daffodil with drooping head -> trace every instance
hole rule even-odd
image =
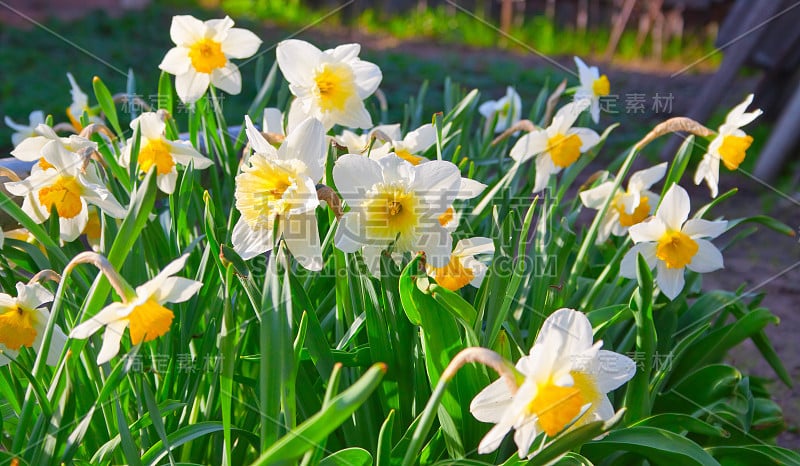
[[[10,360],[15,358],[21,348],[26,347],[32,348],[36,351],[40,351],[44,332],[51,313],[43,306],[53,300],[53,295],[39,283],[16,283],[17,296],[13,297],[5,293],[0,293],[0,366],[8,364]],[[54,325],[46,361],[50,365],[56,365],[66,341],[66,336],[59,326]]]
[[[469,284],[477,288],[481,285],[489,266],[474,256],[494,254],[494,243],[491,238],[477,237],[459,240],[453,250],[448,264],[443,267],[436,267],[426,264],[428,275],[434,278],[439,285],[452,291],[460,289]]]
[[[716,197],[718,192],[720,160],[728,170],[736,170],[745,158],[747,151],[754,139],[739,128],[750,123],[763,113],[759,108],[751,112],[746,112],[747,107],[752,103],[754,97],[751,93],[744,101],[732,109],[726,117],[725,121],[719,128],[718,135],[712,140],[695,173],[694,181],[698,186],[704,179],[709,188],[712,197]]]
[[[101,328],[105,327],[102,346],[97,358],[97,363],[102,364],[109,361],[118,354],[125,329],[129,327],[131,343],[137,345],[142,342],[149,342],[167,333],[170,329],[175,314],[163,305],[171,303],[179,303],[187,301],[199,291],[203,284],[198,281],[174,276],[184,268],[188,255],[184,255],[163,268],[154,278],[139,286],[128,296],[123,296],[123,302],[114,302],[73,329],[69,334],[70,338],[87,339]]]
[[[233,231],[232,240],[235,251],[246,260],[272,249],[277,241],[283,238],[288,249],[304,268],[316,271],[322,268],[322,256],[315,209],[320,205],[317,194],[316,184],[324,176],[324,165],[328,146],[323,126],[316,118],[309,118],[296,127],[286,138],[278,149],[270,145],[246,116],[246,131],[253,153],[236,179],[235,204],[241,216]]]
[[[516,365],[518,376],[518,390],[512,394],[506,381],[500,378],[480,392],[471,402],[470,411],[478,420],[496,424],[479,443],[478,453],[485,454],[496,450],[510,430],[515,429],[514,438],[520,458],[532,457],[531,444],[541,432],[552,438],[568,428],[573,428],[593,421],[610,419],[614,414],[614,409],[607,395],[632,378],[636,369],[634,361],[623,355],[611,351],[601,350],[602,340],[594,344],[592,326],[584,313],[571,309],[563,308],[556,311],[546,319],[528,356],[522,357]]]
[[[605,74],[601,74],[596,66],[588,67],[579,57],[574,57],[579,73],[580,85],[573,96],[575,101],[585,100],[590,102],[590,113],[595,124],[599,122],[600,106],[600,98],[610,95],[610,82]]]
[[[334,239],[336,246],[343,251],[352,253],[362,248],[365,261],[375,275],[379,270],[379,257],[381,252],[391,247],[392,252],[399,253],[424,251],[427,255],[427,260],[433,267],[445,267],[449,261],[452,245],[452,239],[448,230],[443,227],[439,219],[452,204],[459,192],[461,184],[461,173],[454,164],[444,161],[433,161],[415,166],[393,154],[376,160],[355,154],[346,154],[338,159],[333,169],[333,178],[337,188],[351,210],[341,217]]]
[[[164,135],[166,124],[158,114],[153,112],[145,112],[131,122],[130,126],[134,131],[138,130],[140,135],[140,143],[137,164],[141,173],[146,174],[151,168],[155,167],[158,188],[163,192],[169,194],[173,194],[177,178],[177,165],[186,166],[192,163],[195,169],[205,169],[212,165],[212,161],[205,157],[193,148],[190,143],[183,141],[169,141]],[[122,151],[121,160],[125,166],[129,166],[131,162],[131,151],[135,140],[130,139]]]
[[[478,109],[480,114],[490,123],[496,116],[497,120],[494,130],[496,134],[504,131],[515,124],[520,121],[522,106],[520,96],[513,87],[508,85],[505,96],[497,100],[492,100],[482,103]]]
[[[294,126],[293,121],[300,121],[312,117],[320,119],[326,131],[337,124],[347,127],[368,129],[372,127],[372,120],[362,101],[373,94],[380,84],[382,77],[381,71],[375,64],[359,59],[360,44],[347,44],[323,51],[302,40],[291,39],[280,42],[276,51],[278,64],[282,73],[289,83],[289,89],[296,98],[291,105],[288,118],[290,127]]]
[[[665,194],[654,217],[630,227],[629,234],[635,245],[624,257],[620,266],[620,273],[627,278],[636,278],[637,255],[641,254],[650,268],[657,267],[656,281],[662,293],[670,299],[677,297],[683,289],[685,283],[684,272],[686,268],[704,274],[724,267],[722,253],[708,240],[715,238],[727,230],[727,221],[711,221],[700,219],[688,219],[690,208],[690,200],[687,192],[678,185],[673,185]]]
[[[9,116],[6,116],[4,120],[7,126],[13,130],[12,139],[12,145],[17,146],[25,139],[36,135],[35,129],[39,125],[45,122],[44,111],[37,110],[30,113],[29,118],[29,122],[27,125],[14,122]]]
[[[75,240],[84,230],[89,219],[88,204],[94,204],[107,214],[116,218],[124,218],[126,211],[113,196],[101,180],[94,165],[88,160],[69,151],[58,141],[51,141],[42,148],[41,154],[47,165],[46,169],[33,171],[29,177],[21,181],[5,183],[5,187],[12,194],[24,197],[22,210],[38,223],[42,223],[49,218],[54,209],[57,213],[59,218],[60,238],[67,242]]]
[[[185,103],[194,103],[204,95],[210,84],[230,94],[239,94],[241,90],[241,76],[239,68],[229,60],[249,58],[256,53],[262,41],[250,31],[234,27],[234,21],[229,17],[218,19],[203,21],[189,15],[175,15],[172,20],[170,36],[176,46],[169,50],[159,66],[160,69],[176,76],[175,87],[179,98]]]
[[[559,110],[554,117],[551,124],[545,129],[537,129],[522,136],[511,149],[510,156],[518,163],[522,163],[535,156],[536,160],[536,167],[534,193],[544,190],[551,175],[556,174],[576,162],[580,155],[595,146],[600,140],[600,136],[591,129],[572,126],[581,113],[588,107],[589,101],[581,100],[566,105]]]
[[[660,197],[648,189],[654,184],[663,178],[666,172],[667,163],[663,163],[647,169],[639,171],[631,175],[626,190],[613,191],[614,181],[606,181],[594,188],[586,190],[580,193],[581,200],[586,207],[597,210],[601,210],[610,196],[612,202],[600,224],[596,241],[599,244],[605,242],[610,235],[623,236],[627,234],[628,228],[641,222],[650,217],[658,204]]]

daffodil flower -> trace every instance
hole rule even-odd
[[[87,203],[93,204],[112,217],[124,218],[126,211],[116,200],[100,179],[94,166],[68,150],[58,141],[51,141],[43,146],[41,154],[48,168],[32,172],[30,176],[23,181],[5,183],[6,189],[12,194],[24,197],[22,210],[38,223],[42,223],[48,219],[53,208],[58,212],[61,239],[67,242],[75,240],[84,230],[89,218]]]
[[[341,146],[347,147],[348,153],[368,155],[372,158],[377,159],[387,155],[392,152],[392,147],[391,140],[397,138],[398,140],[401,136],[400,124],[393,124],[389,125],[379,125],[364,133],[358,134],[345,128],[340,135],[334,136],[334,141]],[[375,136],[379,133],[386,136],[389,140],[383,140]],[[371,140],[375,138],[374,142]]]
[[[289,112],[289,127],[294,127],[293,121],[301,121],[308,117],[315,117],[321,121],[326,131],[337,124],[344,126],[367,129],[372,127],[372,120],[362,101],[373,94],[380,84],[382,77],[380,69],[375,64],[358,59],[360,44],[345,44],[329,50],[322,51],[305,41],[292,39],[283,41],[278,46],[276,52],[278,64],[282,73],[289,83],[289,89],[296,98],[292,103]]]
[[[605,74],[601,75],[597,67],[593,66],[589,68],[579,57],[574,57],[579,73],[580,85],[574,95],[574,101],[586,100],[590,102],[590,113],[595,124],[599,122],[600,106],[600,98],[610,95],[610,82]]]
[[[45,122],[44,112],[37,110],[30,113],[28,125],[20,124],[15,122],[7,115],[4,120],[6,125],[14,131],[12,135],[12,145],[17,146],[25,139],[36,135],[35,129],[39,125]]]
[[[238,67],[229,60],[249,58],[256,53],[261,43],[260,39],[250,31],[239,28],[233,28],[234,22],[229,16],[222,19],[209,20],[204,22],[189,15],[178,15],[173,17],[170,29],[170,37],[177,46],[169,50],[159,66],[161,70],[176,76],[175,81],[176,91],[182,102],[189,104],[195,102],[204,95],[210,84],[230,94],[239,94],[241,90],[241,75]]]
[[[334,239],[335,244],[341,251],[353,253],[363,247],[364,258],[371,271],[376,275],[379,270],[379,254],[391,246],[392,252],[398,253],[424,251],[430,264],[435,267],[445,267],[449,261],[452,245],[450,233],[440,223],[439,218],[453,202],[458,194],[461,184],[460,170],[453,164],[446,161],[433,161],[415,166],[393,154],[376,160],[353,154],[346,154],[338,159],[333,169],[333,178],[340,193],[351,209],[341,217]]]
[[[148,342],[168,333],[175,314],[163,304],[186,302],[202,288],[202,282],[174,276],[184,268],[188,255],[184,255],[168,265],[152,279],[136,288],[134,296],[124,296],[124,302],[113,302],[94,316],[72,329],[69,338],[86,339],[105,326],[102,347],[98,355],[97,363],[102,364],[109,361],[118,354],[122,337],[126,328],[130,329],[131,344],[137,345],[142,342]]]
[[[76,133],[82,132],[83,126],[80,120],[85,111],[87,115],[90,123],[98,123],[103,121],[96,110],[90,109],[88,95],[82,91],[71,73],[67,73],[67,77],[70,83],[71,88],[70,92],[72,97],[72,104],[66,110],[66,114]]]
[[[275,242],[282,237],[291,253],[304,268],[315,271],[322,269],[322,256],[315,209],[320,205],[317,195],[316,184],[324,176],[324,165],[328,147],[323,126],[317,119],[309,118],[292,131],[277,150],[269,144],[253,125],[250,119],[246,116],[246,130],[249,142],[254,152],[236,179],[236,207],[241,216],[234,228],[232,238],[234,249],[242,258],[249,259],[272,249]]]
[[[16,283],[17,296],[13,297],[5,293],[0,293],[0,366],[8,364],[10,360],[15,358],[21,347],[29,347],[38,352],[41,346],[43,334],[50,316],[49,311],[43,305],[53,301],[53,295],[39,283],[28,284]],[[59,359],[67,337],[57,324],[54,326],[46,362],[50,365],[55,365]]]
[[[747,151],[754,139],[739,128],[750,123],[763,113],[760,109],[749,112],[744,112],[752,102],[754,97],[751,93],[743,102],[732,109],[726,117],[725,121],[719,128],[718,134],[710,143],[707,152],[698,166],[694,179],[695,184],[699,185],[704,179],[710,190],[712,198],[718,195],[719,172],[720,159],[728,170],[736,170],[743,161]]]
[[[497,100],[492,100],[485,102],[479,106],[478,111],[489,123],[497,116],[497,122],[494,130],[496,134],[504,131],[515,124],[520,120],[522,106],[520,96],[513,87],[508,85],[505,96]]]
[[[613,189],[614,181],[607,181],[594,188],[586,190],[580,193],[581,200],[586,207],[597,210],[602,209],[609,197],[612,197],[610,206],[601,222],[596,240],[597,244],[605,242],[611,234],[618,236],[623,236],[627,234],[628,228],[643,221],[651,216],[659,202],[660,196],[648,190],[651,186],[663,178],[666,173],[667,163],[663,163],[632,174],[628,182],[627,190],[614,192]]]
[[[460,289],[469,284],[477,288],[481,285],[488,268],[486,264],[474,257],[478,255],[486,255],[495,253],[493,239],[482,237],[459,240],[452,252],[449,263],[443,267],[436,268],[426,263],[428,275],[434,278],[439,285],[453,291]]]
[[[69,152],[73,153],[75,157],[74,163],[81,163],[77,154],[84,151],[88,151],[92,152],[97,150],[97,143],[78,135],[71,135],[68,137],[59,137],[55,131],[49,126],[45,124],[38,124],[34,130],[34,135],[23,140],[12,150],[11,155],[20,160],[28,162],[39,162],[34,164],[31,171],[34,172],[53,167],[45,159],[41,154],[46,144],[53,142],[62,146]]]
[[[629,234],[635,245],[624,257],[620,266],[620,273],[627,278],[635,278],[637,255],[641,254],[650,268],[657,267],[656,283],[667,298],[673,299],[679,295],[684,286],[684,269],[688,268],[694,272],[705,273],[723,268],[723,258],[719,250],[708,240],[716,237],[726,231],[727,221],[711,221],[700,219],[692,219],[687,221],[690,209],[690,200],[686,191],[678,185],[673,185],[664,196],[655,216],[629,228]]]
[[[584,314],[572,309],[563,308],[556,311],[546,319],[528,356],[522,357],[516,365],[521,380],[517,392],[512,395],[505,380],[497,380],[484,389],[472,400],[470,411],[480,421],[496,424],[479,443],[478,452],[483,455],[497,449],[508,432],[515,428],[514,438],[520,458],[531,457],[530,449],[535,438],[543,432],[549,437],[554,437],[566,428],[573,428],[593,421],[610,419],[614,414],[614,409],[607,395],[632,378],[636,369],[634,361],[627,357],[611,351],[601,350],[602,341],[593,344],[592,326]]]
[[[562,169],[570,166],[579,158],[580,154],[587,151],[599,142],[600,136],[594,131],[588,128],[572,127],[576,119],[589,105],[588,100],[581,100],[566,105],[559,110],[554,117],[551,124],[545,129],[536,130],[522,136],[511,149],[510,156],[518,163],[522,163],[536,155],[536,168],[534,193],[544,190],[551,175],[558,173]]]
[[[166,124],[155,112],[147,112],[142,114],[130,123],[131,130],[138,130],[141,136],[137,164],[141,173],[147,173],[152,167],[156,167],[157,184],[160,190],[167,194],[173,194],[177,178],[177,165],[186,166],[193,163],[195,169],[206,169],[214,163],[198,152],[187,141],[169,141],[164,135]],[[125,166],[129,166],[131,161],[131,152],[134,142],[131,138],[121,152],[121,161]]]

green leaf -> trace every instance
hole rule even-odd
[[[708,452],[724,466],[776,465],[795,466],[800,465],[800,453],[788,449],[766,444],[754,444],[745,446],[722,446],[709,448]]]
[[[116,109],[112,95],[106,86],[99,77],[95,76],[92,81],[94,92],[100,107],[119,138],[124,140],[124,134],[120,126]]]
[[[205,436],[222,431],[223,427],[221,423],[217,422],[200,422],[179,429],[168,436],[169,448],[164,446],[164,444],[160,441],[153,445],[141,458],[143,464],[153,466],[157,465],[166,456],[174,449],[186,443]]]
[[[655,466],[671,466],[675,465],[688,466],[719,466],[718,462],[707,452],[695,442],[667,430],[652,427],[638,426],[611,431],[607,436],[600,440],[587,443],[581,448],[581,453],[591,460],[597,461],[602,458],[606,458],[620,451],[626,451],[634,453],[648,460]]]
[[[341,450],[326,457],[319,462],[319,466],[371,466],[373,463],[372,455],[364,449],[354,447]]]
[[[691,416],[679,413],[663,413],[640,420],[630,426],[644,426],[661,428],[679,434],[685,432],[716,437],[729,437],[730,434],[719,426],[713,425]]]
[[[597,437],[608,431],[621,420],[624,415],[624,410],[620,410],[612,418],[607,421],[595,421],[573,429],[563,434],[559,435],[544,446],[544,448],[535,455],[531,461],[526,464],[529,466],[544,466],[550,464],[564,453],[579,447],[592,439]],[[510,460],[516,459],[516,454]]]
[[[386,370],[386,365],[379,363],[374,365],[356,382],[343,392],[332,399],[328,405],[280,439],[254,462],[253,466],[262,466],[287,463],[300,457],[307,451],[315,447],[315,445],[324,439],[348,418],[360,406],[366,401],[369,396],[378,386]]]

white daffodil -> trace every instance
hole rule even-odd
[[[366,263],[376,276],[379,269],[379,256],[382,251],[393,245],[392,251],[396,253],[424,251],[430,264],[435,267],[443,267],[449,262],[452,245],[450,233],[440,223],[439,218],[454,201],[459,192],[461,180],[460,172],[454,164],[444,161],[433,161],[415,166],[393,154],[377,160],[353,154],[346,154],[338,159],[333,169],[333,178],[340,193],[351,209],[341,217],[335,236],[335,245],[343,251],[353,253],[362,247]]]
[[[578,68],[580,84],[574,95],[574,101],[587,100],[591,105],[590,112],[594,123],[599,123],[600,105],[600,99],[610,94],[610,82],[605,74],[601,75],[597,67],[593,66],[589,68],[579,57],[573,57]]]
[[[83,127],[81,120],[82,114],[86,113],[90,123],[98,123],[103,121],[97,110],[93,110],[89,105],[89,99],[87,94],[82,91],[72,74],[68,72],[67,77],[70,83],[71,88],[70,92],[72,97],[72,104],[66,110],[66,114],[76,133],[82,131]]]
[[[602,209],[609,197],[613,196],[611,203],[600,225],[596,242],[599,244],[605,242],[611,234],[618,236],[623,236],[627,234],[628,228],[643,221],[651,216],[661,197],[648,190],[651,186],[663,178],[666,173],[667,162],[639,171],[631,175],[628,184],[627,190],[613,192],[614,181],[607,181],[593,188],[580,193],[581,200],[586,207],[597,210]]]
[[[11,194],[24,197],[22,210],[38,223],[42,223],[48,219],[53,208],[58,212],[61,239],[68,242],[74,240],[84,231],[89,219],[87,203],[93,204],[112,217],[124,218],[126,211],[116,200],[111,193],[103,184],[94,166],[75,154],[69,151],[58,141],[51,141],[42,148],[41,154],[48,168],[32,172],[27,179],[17,182],[9,182],[4,185]]]
[[[233,28],[234,22],[229,16],[222,19],[209,20],[204,22],[189,15],[178,15],[173,17],[170,29],[170,37],[177,46],[169,50],[159,66],[160,69],[175,76],[175,88],[180,99],[185,103],[194,103],[204,95],[210,84],[230,94],[239,94],[241,90],[241,75],[238,67],[229,60],[249,58],[256,53],[262,41],[254,34],[246,29]]]
[[[546,319],[528,356],[522,357],[515,366],[524,378],[517,392],[512,395],[505,380],[497,380],[484,389],[471,401],[470,410],[478,420],[496,424],[479,443],[478,452],[484,454],[496,450],[509,431],[515,429],[514,438],[520,458],[531,457],[530,448],[535,438],[542,432],[552,438],[569,426],[576,427],[593,421],[610,419],[614,414],[614,409],[607,395],[632,378],[636,369],[634,361],[627,357],[611,351],[600,350],[603,341],[593,344],[592,325],[583,313],[562,307]]]
[[[449,263],[443,267],[436,268],[426,263],[428,275],[434,278],[439,285],[450,290],[455,291],[469,284],[475,287],[480,287],[488,268],[486,264],[475,258],[476,255],[494,254],[494,244],[493,239],[482,237],[459,240],[452,252]]]
[[[19,143],[11,153],[11,155],[20,160],[28,162],[39,162],[33,165],[31,171],[34,172],[54,167],[43,157],[42,152],[45,146],[50,143],[59,144],[67,151],[73,153],[74,159],[74,163],[83,163],[77,154],[81,153],[85,151],[92,152],[97,150],[97,143],[83,137],[76,135],[71,135],[68,137],[59,137],[53,129],[45,124],[39,124],[34,130],[34,135],[25,139]]]
[[[751,93],[743,102],[732,109],[726,117],[725,121],[719,128],[718,134],[709,145],[707,152],[698,166],[693,180],[698,186],[704,179],[710,190],[712,198],[718,195],[719,171],[720,159],[728,170],[736,170],[743,161],[747,151],[754,139],[739,128],[750,123],[763,113],[759,108],[751,112],[744,112],[752,102],[754,97]]]
[[[282,73],[289,83],[290,92],[297,97],[292,103],[289,113],[289,127],[293,127],[292,121],[301,121],[308,117],[315,117],[322,122],[326,130],[337,124],[344,126],[366,129],[372,127],[371,118],[362,101],[373,94],[380,84],[382,77],[380,69],[375,64],[358,59],[360,44],[345,44],[332,49],[322,51],[305,41],[292,39],[280,42],[276,50],[278,64]]]
[[[103,344],[96,361],[99,365],[111,360],[119,352],[121,340],[125,329],[129,327],[131,342],[135,346],[142,342],[148,342],[168,333],[175,314],[163,304],[186,302],[202,288],[202,282],[174,276],[184,268],[188,255],[184,255],[168,265],[152,279],[135,289],[135,296],[126,297],[124,302],[113,302],[94,316],[74,328],[70,333],[69,338],[86,339],[102,327],[106,327],[103,338]]]
[[[687,220],[690,209],[690,200],[686,191],[678,185],[673,185],[666,193],[654,217],[630,227],[629,234],[635,245],[624,257],[620,266],[620,273],[627,278],[636,278],[637,255],[641,253],[650,268],[657,267],[656,281],[660,289],[668,298],[673,299],[679,295],[684,286],[684,268],[700,273],[706,273],[723,268],[723,258],[720,252],[707,238],[714,238],[726,231],[727,222],[696,219]]]
[[[520,96],[513,87],[508,85],[505,96],[496,101],[492,100],[485,102],[479,106],[479,111],[481,115],[485,117],[489,123],[497,116],[497,121],[494,131],[499,134],[515,124],[520,120],[522,106]]]
[[[302,266],[313,271],[321,270],[323,264],[315,209],[320,205],[315,184],[324,176],[324,166],[328,147],[323,126],[317,119],[310,118],[303,122],[292,131],[277,150],[270,145],[246,116],[246,131],[251,146],[254,152],[236,179],[236,207],[241,216],[233,230],[232,239],[235,251],[246,260],[272,249],[275,242],[282,237],[289,250]]]
[[[6,125],[14,131],[12,135],[12,145],[17,146],[25,139],[36,135],[35,129],[39,125],[45,123],[45,116],[43,111],[37,110],[30,113],[29,118],[29,122],[27,125],[14,122],[9,116],[6,116],[4,120]]]
[[[387,155],[392,151],[393,147],[391,141],[401,138],[400,124],[393,124],[389,125],[380,125],[373,128],[369,131],[358,134],[347,129],[343,130],[341,135],[333,136],[336,143],[347,148],[349,153],[356,154],[368,155],[372,158],[377,159]]]
[[[586,128],[573,128],[572,126],[580,114],[586,109],[589,104],[588,100],[581,100],[566,105],[559,110],[554,117],[551,124],[545,129],[536,130],[522,136],[511,149],[510,156],[519,163],[523,163],[532,157],[537,155],[534,193],[540,192],[546,187],[550,176],[571,165],[579,158],[580,154],[585,152],[597,144],[601,137],[593,130]]]
[[[167,194],[173,194],[177,178],[177,165],[187,166],[192,162],[195,169],[206,169],[214,163],[194,149],[188,141],[169,141],[164,135],[166,124],[155,112],[145,112],[129,123],[132,130],[138,129],[141,136],[137,162],[140,172],[146,173],[154,166],[156,167],[157,183],[160,190]],[[131,161],[131,151],[135,140],[129,139],[127,145],[122,149],[121,160],[125,166],[129,166]]]
[[[38,352],[41,346],[43,334],[50,316],[49,312],[43,305],[52,301],[54,297],[48,290],[38,283],[25,284],[16,283],[17,297],[13,297],[5,293],[0,293],[0,366],[8,364],[10,360],[15,358],[21,347],[29,347]],[[57,324],[53,329],[46,362],[50,365],[55,365],[58,361],[67,337]]]

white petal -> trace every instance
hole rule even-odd
[[[169,173],[161,175],[157,175],[157,186],[160,190],[166,194],[173,194],[177,180],[177,172],[174,166]]]
[[[29,309],[36,309],[45,304],[53,301],[54,297],[51,292],[38,283],[27,285],[21,282],[16,283],[17,297],[16,301],[23,307]]]
[[[165,139],[162,141],[167,144],[175,162],[180,165],[187,166],[191,163],[195,169],[204,169],[211,166],[215,163],[204,156],[193,147],[189,141],[169,141]]]
[[[205,93],[208,88],[210,81],[210,75],[206,73],[199,73],[191,68],[188,72],[176,76],[175,81],[176,92],[181,100],[183,102],[188,104],[193,103],[200,99]]]
[[[505,437],[513,426],[509,423],[498,423],[485,435],[479,444],[478,449],[478,454],[487,454],[497,450]]]
[[[591,68],[584,63],[577,55],[574,59],[578,69],[581,86],[590,88],[593,84],[595,79],[599,78],[599,73],[596,67]]]
[[[636,278],[637,274],[637,256],[641,254],[651,270],[656,264],[656,244],[647,242],[634,245],[626,254],[620,264],[620,273],[623,277],[630,278]]]
[[[283,230],[283,237],[289,250],[294,258],[306,269],[312,271],[318,271],[322,269],[323,265],[323,261],[316,215],[314,211],[305,214],[288,216],[285,222]]]
[[[663,222],[667,229],[679,231],[688,217],[690,209],[690,201],[688,193],[683,188],[676,184],[672,185],[664,196],[660,205],[657,211],[656,216]]]
[[[101,350],[97,358],[97,363],[100,365],[109,361],[119,353],[121,340],[123,333],[129,322],[123,319],[109,323],[106,328],[103,338],[103,342]]]
[[[235,23],[227,14],[225,18],[208,20],[204,22],[205,31],[204,32],[204,37],[211,39],[217,42],[225,42],[229,32]]]
[[[293,84],[298,84],[306,86],[312,83],[315,69],[320,62],[322,53],[320,50],[309,43],[301,40],[289,39],[278,44],[276,51],[277,61],[280,69],[286,80]]]
[[[170,74],[179,75],[186,73],[191,68],[192,64],[191,58],[188,56],[189,49],[182,47],[175,47],[170,49],[164,57],[159,65],[159,69],[160,69]]]
[[[189,46],[201,39],[204,28],[203,22],[189,15],[177,15],[173,17],[170,29],[170,38],[175,44]]]
[[[685,284],[684,273],[684,268],[668,268],[664,262],[659,261],[657,265],[658,271],[656,281],[663,294],[671,300],[678,296],[682,290]]]
[[[728,221],[711,221],[700,219],[689,219],[683,227],[682,232],[694,239],[699,238],[715,238],[725,232],[728,225]]]
[[[425,252],[427,261],[432,267],[445,267],[449,262],[452,249],[452,238],[449,232],[435,220],[432,225],[424,227],[425,232],[418,237],[414,245],[417,250],[421,250]]]
[[[296,98],[291,102],[287,117],[287,122],[285,130],[286,133],[291,133],[296,126],[309,117],[314,116],[309,112],[304,103],[308,100],[301,100],[300,98]]]
[[[418,195],[424,198],[428,204],[434,208],[437,212],[443,213],[453,202],[460,191],[461,181],[461,173],[457,166],[452,163],[446,161],[436,160],[428,163],[417,165],[414,169],[414,179],[411,189],[417,191]]]
[[[629,357],[612,351],[600,350],[597,354],[593,361],[592,373],[592,377],[597,385],[597,389],[600,393],[605,394],[613,391],[632,378],[636,371],[636,363]]]
[[[349,99],[342,111],[334,112],[323,114],[323,122],[327,130],[335,124],[354,128],[358,128],[367,129],[372,127],[372,119],[363,102],[358,98],[354,97]]]
[[[516,427],[514,438],[515,443],[518,449],[518,454],[520,458],[525,458],[529,456],[531,447],[535,439],[539,433],[537,418],[531,418],[521,425]]]
[[[407,134],[403,140],[403,144],[407,150],[412,153],[420,153],[424,152],[432,146],[436,141],[436,131],[431,124],[426,124]]]
[[[248,260],[273,248],[273,233],[271,229],[264,228],[256,230],[252,229],[243,218],[240,218],[234,228],[232,235],[232,241],[234,249],[243,259]]]
[[[497,101],[493,100],[489,100],[481,104],[478,109],[479,113],[486,119],[491,119],[496,111],[497,109]]]
[[[456,199],[472,199],[478,196],[486,189],[487,185],[484,184],[469,178],[465,178],[461,177],[459,189]]]
[[[269,132],[284,135],[285,133],[283,121],[283,115],[280,109],[272,107],[264,109],[263,113],[262,124],[265,132]]]
[[[385,249],[385,246],[369,244],[364,246],[362,253],[365,264],[370,273],[375,277],[380,278],[381,266],[380,268],[381,260],[381,255]]]
[[[15,144],[15,149],[11,151],[11,155],[20,160],[31,162],[35,161],[42,157],[41,152],[44,146],[52,140],[42,136],[35,136],[23,139],[21,142]]]
[[[73,328],[69,335],[70,338],[83,339],[87,339],[99,329],[118,318],[120,312],[129,307],[119,302],[113,302],[107,306],[95,315],[89,318],[79,325]]]
[[[286,160],[295,159],[300,160],[305,163],[309,170],[308,174],[315,183],[321,180],[324,175],[324,168],[328,147],[328,142],[325,135],[325,130],[321,122],[315,118],[309,118],[301,123],[288,135],[278,151],[279,158]]]
[[[338,46],[333,49],[329,49],[324,52],[333,58],[338,61],[349,61],[357,58],[359,54],[361,49],[361,45],[357,43],[351,43],[347,44],[343,44]]]
[[[580,152],[583,153],[589,150],[599,143],[600,137],[596,131],[590,129],[578,127],[579,128],[572,128],[566,133],[570,135],[575,134],[580,138],[581,142]]]
[[[382,80],[382,72],[378,66],[370,62],[359,60],[351,64],[355,77],[355,84],[358,97],[363,100],[373,94],[380,84]]]
[[[374,185],[383,181],[382,171],[379,163],[364,156],[352,154],[346,154],[337,159],[333,168],[333,179],[338,190],[342,196],[351,208],[358,208],[365,199],[367,192],[372,189]]]
[[[181,277],[168,277],[158,284],[157,288],[152,296],[157,301],[162,304],[165,303],[182,303],[192,298],[203,286],[202,282],[197,281]]]
[[[559,357],[569,358],[578,354],[593,346],[593,332],[591,324],[586,316],[581,312],[567,308],[561,308],[550,315],[545,321],[536,339],[535,345],[546,345],[549,339],[559,341]]]
[[[222,51],[227,57],[239,59],[249,58],[257,52],[262,42],[252,31],[239,28],[232,28],[227,31],[227,36],[221,45]]]
[[[628,185],[628,192],[640,192],[649,188],[665,176],[667,168],[667,163],[665,162],[644,170],[638,171],[631,176]]]
[[[55,325],[53,329],[46,359],[46,363],[51,366],[55,366],[59,360],[64,347],[67,341],[67,337],[59,325]],[[41,341],[37,349],[37,354],[40,350]]]
[[[59,218],[60,235],[61,239],[67,242],[73,241],[80,236],[85,228],[88,221],[88,210],[85,199],[81,198],[81,210],[77,215],[71,218]]]
[[[613,193],[613,189],[614,183],[610,181],[607,181],[593,188],[580,192],[580,198],[582,202],[586,207],[597,210],[601,209],[605,203]]]
[[[362,230],[361,219],[359,214],[351,211],[345,214],[340,218],[334,238],[334,243],[336,247],[344,252],[353,253],[362,247],[367,241]]]
[[[245,115],[245,129],[251,148],[257,153],[268,155],[268,158],[277,158],[277,152],[273,146],[269,144],[260,131],[255,127],[250,118],[249,115]]]
[[[407,161],[398,157],[395,153],[391,153],[386,156],[376,160],[381,168],[383,181],[385,183],[396,183],[408,186],[414,182],[417,172],[417,168]]]
[[[236,65],[228,61],[225,66],[221,68],[215,68],[210,75],[210,82],[216,87],[232,95],[240,94],[242,81],[241,74]]]
[[[486,387],[473,398],[470,405],[470,411],[475,418],[481,422],[494,423],[500,422],[504,414],[510,405],[512,400],[512,395],[505,380],[500,378]]]
[[[533,190],[533,193],[537,193],[542,191],[547,187],[551,174],[558,173],[559,169],[554,164],[551,157],[546,154],[537,156],[536,161],[536,165],[535,182]]]
[[[518,140],[512,148],[509,155],[513,159],[521,163],[524,162],[534,156],[540,154],[546,150],[548,145],[548,136],[546,132],[542,130],[537,130],[524,135]]]
[[[725,125],[731,126],[739,128],[750,123],[763,113],[760,109],[756,109],[755,111],[747,113],[745,112],[747,108],[753,101],[754,95],[751,94],[746,97],[744,101],[732,109],[726,117]]]
[[[551,125],[548,129],[552,128],[556,133],[566,134],[583,111],[585,111],[590,105],[590,101],[586,100],[579,100],[565,105],[559,109],[554,117]]]
[[[634,243],[657,241],[666,233],[667,229],[666,225],[657,217],[651,217],[643,221],[630,227],[629,232],[630,236]]]
[[[723,257],[720,251],[710,242],[704,239],[695,239],[698,246],[698,251],[692,258],[691,262],[686,266],[691,270],[700,273],[708,273],[720,269],[724,267]]]
[[[710,191],[712,199],[716,197],[718,193],[719,171],[720,160],[718,156],[706,153],[700,162],[694,176],[694,182],[697,186],[704,180],[705,180]]]
[[[493,254],[495,250],[494,243],[491,238],[481,237],[472,237],[474,238],[461,239],[456,245],[452,253],[464,257],[469,256],[473,256],[481,254]]]
[[[595,124],[599,123],[600,109],[600,102],[598,98],[592,98],[591,100],[590,113],[592,120]]]

